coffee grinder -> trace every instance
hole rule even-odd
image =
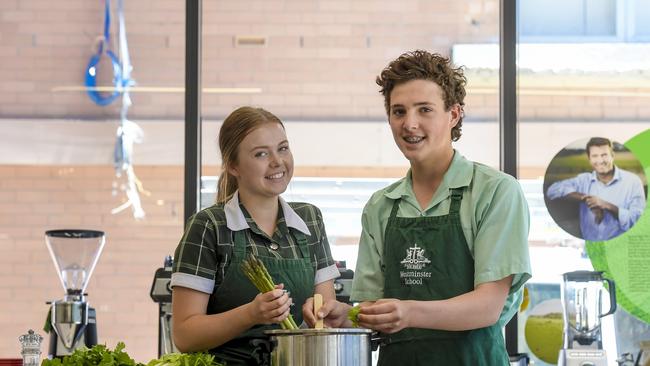
[[[561,301],[563,305],[563,318],[564,322],[563,347],[559,352],[558,366],[607,366],[607,357],[602,342],[602,332],[600,318],[615,312],[616,308],[615,285],[613,281],[602,277],[602,272],[588,271],[576,271],[564,273],[561,288]],[[602,313],[602,295],[604,281],[608,285],[606,290],[609,294],[609,309],[606,313]]]
[[[104,232],[89,230],[46,230],[46,242],[48,249],[58,273],[62,285],[65,291],[64,299],[48,303],[51,304],[48,320],[54,331],[50,331],[50,338],[48,352],[48,358],[59,357],[71,354],[74,350],[83,346],[91,347],[97,343],[96,313],[94,308],[88,306],[85,291],[89,280],[96,265],[105,243]]]

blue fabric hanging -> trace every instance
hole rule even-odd
[[[85,85],[87,88],[87,92],[92,101],[101,106],[105,106],[111,104],[120,94],[121,89],[125,84],[122,75],[122,67],[118,58],[110,48],[110,0],[105,0],[105,8],[104,31],[103,38],[100,42],[96,54],[91,57],[87,66],[85,76]],[[99,63],[104,54],[110,59],[113,71],[113,83],[115,90],[109,93],[102,93],[96,90],[97,84],[96,78],[98,73]]]

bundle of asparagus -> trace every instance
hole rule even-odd
[[[270,275],[262,262],[258,260],[254,255],[251,254],[242,262],[241,267],[242,271],[261,293],[264,293],[275,289],[275,285]],[[298,328],[290,313],[289,316],[281,322],[281,327],[284,329],[298,329]]]

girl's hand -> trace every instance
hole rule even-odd
[[[283,290],[283,283],[275,286],[274,290],[263,293],[259,293],[252,302],[249,303],[249,314],[251,319],[253,319],[255,324],[266,324],[279,323],[288,317],[290,313],[290,308],[292,301],[287,292]]]
[[[345,327],[348,322],[347,317],[347,313],[351,307],[334,299],[326,301],[319,310],[319,314],[314,314],[313,309],[313,297],[309,297],[306,301],[302,308],[303,318],[310,328],[314,327],[315,322],[319,319],[324,319],[324,326],[328,328],[336,328]]]

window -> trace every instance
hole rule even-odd
[[[525,42],[553,43],[572,42],[644,42],[650,40],[650,23],[646,21],[650,16],[650,2],[643,0],[518,0],[519,11],[520,41]]]
[[[522,37],[612,37],[617,35],[616,28],[616,0],[525,0],[520,2],[520,31]]]

